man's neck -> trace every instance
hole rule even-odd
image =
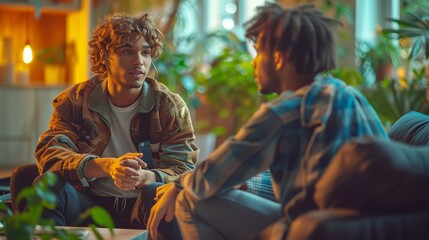
[[[290,90],[295,91],[301,88],[310,84],[314,81],[314,75],[310,74],[312,75],[297,75],[290,77],[291,78],[289,79],[293,81],[288,81],[286,82],[287,86],[286,88]]]
[[[125,107],[129,106],[139,99],[141,95],[142,87],[138,88],[124,89],[125,88],[120,89],[116,88],[112,89],[108,89],[108,96],[111,103],[118,107]]]
[[[281,72],[281,76],[283,76],[283,81],[281,81],[281,85],[280,88],[284,91],[288,90],[291,91],[295,91],[307,85],[311,84],[314,80],[315,75],[313,73],[309,74],[302,74],[298,73],[293,65],[289,64],[284,68],[282,74]]]

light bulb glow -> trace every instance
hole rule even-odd
[[[222,25],[225,29],[229,30],[233,29],[235,24],[233,19],[231,18],[226,18],[222,20]]]
[[[26,44],[23,50],[23,59],[24,63],[28,64],[29,63],[32,61],[33,57],[33,55],[31,47],[29,44]]]

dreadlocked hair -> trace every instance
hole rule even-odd
[[[257,14],[244,24],[246,31],[245,35],[249,39],[257,43],[259,48],[272,52],[279,51],[288,54],[298,73],[303,74],[314,74],[333,69],[335,68],[335,44],[332,26],[342,24],[338,21],[325,17],[314,5],[308,4],[289,9],[284,9],[275,3],[266,2],[266,4],[257,8]]]
[[[151,57],[155,59],[161,54],[163,48],[162,44],[163,40],[163,34],[154,26],[147,13],[144,13],[138,17],[133,17],[123,14],[119,14],[107,16],[102,20],[95,29],[89,42],[89,51],[91,66],[91,70],[102,78],[107,78],[107,64],[105,60],[110,49],[115,49],[133,41],[137,41],[136,34],[142,37],[147,41],[151,48]]]

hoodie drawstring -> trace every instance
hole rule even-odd
[[[115,198],[113,206],[116,210],[119,210],[119,198],[121,201],[121,209],[122,207],[121,211],[122,213],[125,209],[127,204],[127,200],[128,199],[124,198],[115,197]]]

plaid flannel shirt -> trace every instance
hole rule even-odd
[[[377,114],[362,94],[342,81],[329,76],[318,75],[312,84],[301,88],[294,92],[284,92],[275,100],[267,104],[263,104],[235,136],[231,137],[215,150],[206,160],[202,161],[196,169],[181,176],[180,184],[197,198],[204,199],[228,190],[239,184],[243,183],[257,174],[269,168],[271,173],[273,188],[276,199],[282,204],[285,214],[291,219],[302,213],[315,207],[312,197],[314,185],[320,177],[341,145],[355,137],[367,135],[387,138],[387,134]]]

